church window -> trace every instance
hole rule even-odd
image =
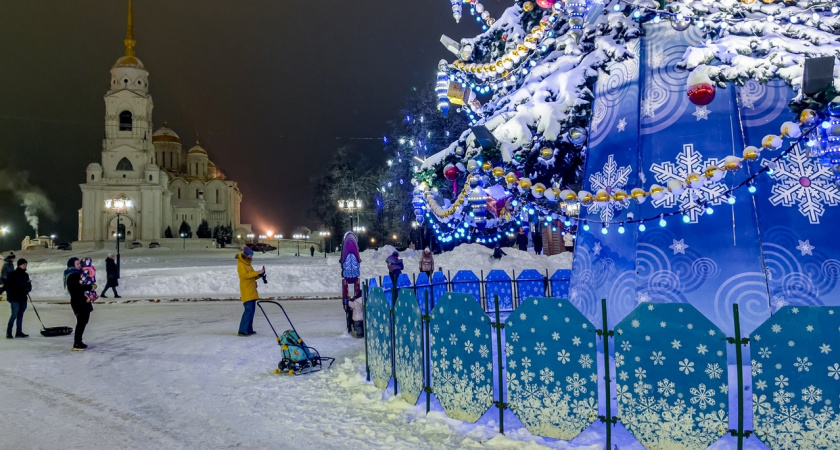
[[[95,175],[91,175],[91,181],[94,181],[95,179]]]
[[[198,189],[196,189],[196,199],[200,198],[199,197],[199,195],[200,193]]]
[[[215,192],[215,197],[216,199],[215,201],[218,205],[219,201],[219,192],[218,188]]]
[[[127,111],[122,111],[119,115],[119,131],[132,131],[133,124],[133,120],[132,113],[126,110]]]
[[[129,159],[125,157],[118,162],[116,169],[118,171],[133,171],[133,166]]]
[[[178,188],[177,193],[177,198],[180,199],[181,199],[181,190],[182,189]]]
[[[149,176],[149,180],[150,182],[153,181],[153,175],[150,174]]]

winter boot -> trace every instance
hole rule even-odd
[[[20,338],[27,338],[30,336],[28,335],[23,333],[19,331],[15,334],[15,337]]]
[[[6,338],[9,339],[13,339],[13,335],[11,333],[7,333]]]
[[[87,345],[83,343],[75,343],[71,349],[73,351],[84,351],[87,347]]]

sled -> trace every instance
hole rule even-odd
[[[261,300],[256,303],[263,314],[276,337],[278,344],[282,349],[282,358],[278,364],[278,368],[274,370],[274,374],[302,375],[323,370],[325,362],[328,370],[334,362],[334,358],[328,357],[322,357],[316,349],[306,346],[302,339],[300,338],[284,308],[278,302],[272,301]],[[281,310],[292,328],[282,333],[282,335],[278,335],[262,305],[264,303],[269,303],[277,305]]]
[[[38,319],[42,326],[41,335],[47,337],[68,335],[73,332],[73,328],[68,326],[52,327],[45,327],[35,307],[34,301],[32,301],[31,296],[27,295],[28,298]]]

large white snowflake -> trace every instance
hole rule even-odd
[[[791,152],[787,160],[779,160],[771,175],[775,182],[772,188],[772,195],[769,199],[774,206],[782,205],[788,207],[797,204],[800,213],[808,218],[811,224],[820,224],[820,217],[825,213],[825,205],[836,206],[840,203],[840,192],[834,182],[834,178],[831,169],[820,165],[797,145]],[[762,165],[769,165],[770,161],[764,159]]]
[[[618,167],[614,159],[614,155],[609,155],[607,162],[604,165],[602,171],[590,175],[589,179],[593,193],[602,189],[611,195],[618,189],[623,189],[628,182],[631,169],[629,166]],[[629,201],[620,202],[611,199],[603,208],[594,202],[586,208],[589,214],[600,213],[601,222],[609,222],[613,217],[615,211],[618,211],[629,206]]]
[[[696,223],[699,216],[705,213],[704,204],[718,205],[724,201],[723,195],[727,190],[726,185],[721,182],[714,182],[707,180],[702,187],[692,188],[686,185],[684,190],[678,196],[666,190],[664,196],[660,199],[652,202],[655,207],[671,208],[678,204],[681,211],[689,215],[691,223]],[[650,169],[658,183],[665,185],[671,180],[679,180],[684,182],[689,174],[694,173],[703,174],[706,168],[713,166],[720,166],[722,161],[716,158],[704,160],[702,154],[694,148],[693,144],[684,144],[682,152],[677,155],[676,164],[669,162],[665,162],[661,164],[653,164]]]

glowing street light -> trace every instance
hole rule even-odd
[[[116,231],[114,234],[116,242],[116,255],[117,279],[120,279],[120,271],[121,265],[119,240],[124,237],[121,232],[121,227],[120,216],[128,211],[126,210],[133,206],[131,199],[116,198],[114,199],[106,199],[104,203],[106,209],[114,211],[117,217],[117,226]]]

